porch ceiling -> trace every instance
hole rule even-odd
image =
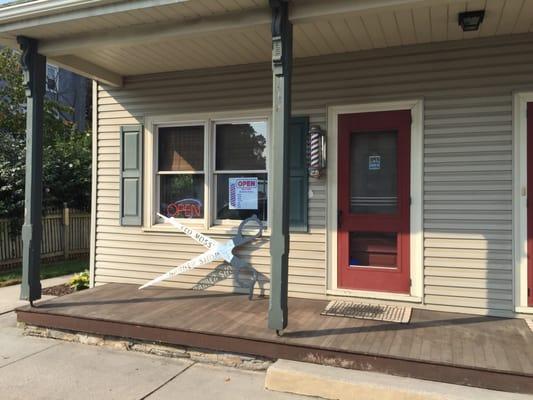
[[[161,0],[155,1],[137,0],[125,2],[95,0],[82,2],[89,8],[64,10],[54,14],[18,15],[8,8],[0,8],[0,42],[14,46],[15,36],[22,35],[40,40],[40,51],[56,63],[106,83],[119,84],[123,76],[270,61],[271,56],[270,13],[267,0]],[[298,58],[404,45],[529,32],[533,31],[533,0],[466,0],[291,0],[291,18],[294,24],[294,55]],[[463,10],[486,9],[486,15],[479,31],[463,33],[457,23],[457,14]]]

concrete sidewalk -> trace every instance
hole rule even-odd
[[[14,285],[0,288],[0,315],[12,311],[16,308],[28,304],[28,301],[23,301],[19,299],[20,295],[20,284]],[[45,288],[62,284],[66,283],[72,278],[73,274],[47,279],[41,281],[42,288]],[[52,296],[44,296],[38,301],[43,301],[49,299],[54,297]]]
[[[16,328],[16,314],[12,312],[0,316],[0,396],[1,400],[24,399],[69,399],[74,398],[78,400],[92,399],[103,400],[112,399],[129,400],[203,399],[232,400],[297,400],[310,399],[306,397],[264,390],[265,372],[252,372],[217,366],[196,363],[190,360],[174,359],[87,345],[23,336],[21,328]]]

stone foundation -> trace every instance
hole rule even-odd
[[[271,365],[273,361],[268,359],[239,354],[214,351],[209,350],[170,345],[155,342],[151,342],[86,333],[54,329],[22,324],[18,325],[24,329],[24,335],[45,338],[49,338],[59,340],[128,351],[132,351],[159,356],[174,358],[185,358],[197,362],[221,365],[248,370],[258,371],[265,370]]]

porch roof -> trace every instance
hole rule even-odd
[[[38,0],[0,8],[0,43],[16,47],[16,36],[25,36],[39,40],[39,52],[48,57],[50,61],[107,84],[120,85],[123,77],[162,72],[264,62],[271,60],[270,12],[268,0],[135,0],[131,1],[107,0]],[[529,32],[533,30],[533,2],[525,0],[512,1],[496,0],[489,2],[474,0],[466,1],[446,0],[295,0],[290,0],[290,18],[294,25],[294,56],[298,58],[404,45]],[[486,9],[485,19],[478,32],[463,32],[458,25],[457,16],[460,11]]]

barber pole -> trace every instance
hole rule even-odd
[[[324,145],[324,137],[322,132],[319,126],[315,125],[311,127],[309,134],[309,141],[308,145],[309,149],[309,175],[314,178],[318,178],[321,174],[321,172],[325,165],[325,159],[323,155]]]

